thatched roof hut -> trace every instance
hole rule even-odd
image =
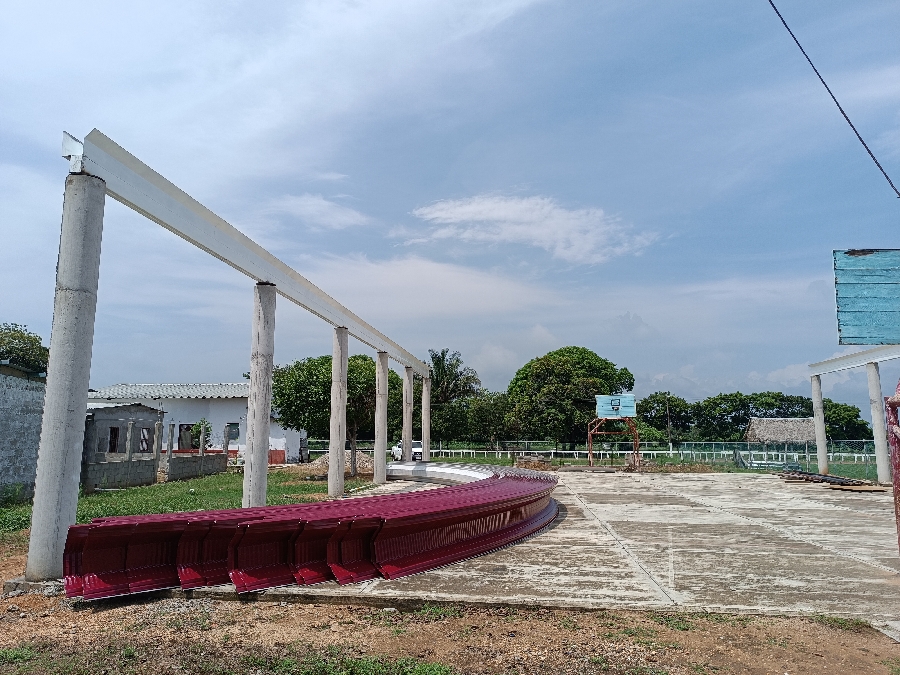
[[[814,418],[763,418],[751,417],[749,425],[745,434],[745,440],[749,442],[774,443],[800,443],[815,440]]]

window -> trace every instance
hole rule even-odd
[[[119,427],[109,427],[109,439],[108,448],[107,452],[112,453],[118,452],[119,431]]]
[[[152,452],[152,446],[151,448],[152,438],[152,428],[140,428],[140,453],[148,453]]]

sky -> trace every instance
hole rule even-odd
[[[861,348],[837,345],[832,249],[897,247],[900,203],[852,133],[766,1],[459,0],[452,3],[424,0],[267,2],[27,3],[0,2],[0,321],[26,324],[49,344],[63,187],[68,165],[59,155],[63,129],[80,138],[96,127],[423,360],[431,349],[457,349],[490,389],[502,390],[524,362],[564,345],[582,345],[634,372],[638,396],[664,389],[693,401],[725,391],[780,391],[809,395],[807,364]],[[111,199],[107,199],[91,384],[240,381],[249,364],[252,281]],[[779,9],[895,183],[900,179],[900,11],[895,0],[780,0]],[[331,353],[331,328],[308,312],[279,297],[275,363]],[[864,371],[823,376],[825,395],[869,410]],[[900,362],[882,363],[883,391],[894,391]],[[369,353],[367,346],[351,341],[351,352]]]

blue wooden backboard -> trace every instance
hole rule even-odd
[[[839,345],[871,345],[900,344],[900,249],[859,249],[855,250],[834,251],[834,263]]]
[[[596,395],[597,418],[617,418],[636,417],[636,409],[635,396],[632,394],[623,394],[619,395]]]

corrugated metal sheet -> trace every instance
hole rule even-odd
[[[867,345],[900,344],[900,249],[860,249],[854,250],[834,251],[834,263],[839,343],[849,345]]]
[[[335,579],[340,585],[380,577],[392,579],[470,558],[519,540],[550,524],[559,510],[551,495],[557,480],[550,474],[507,467],[467,467],[482,473],[483,479],[433,490],[306,504],[212,511],[94,519],[91,524],[70,526],[64,557],[66,595],[94,599],[179,586],[186,589],[232,582],[239,593],[293,583],[304,585]],[[436,470],[451,474],[457,467],[436,465]]]
[[[89,391],[88,399],[92,401],[103,400],[170,399],[208,399],[249,398],[249,381],[240,383],[182,384],[118,384],[96,390]]]

